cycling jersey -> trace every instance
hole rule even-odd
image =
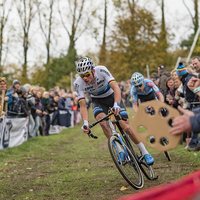
[[[160,92],[159,88],[156,86],[154,82],[148,79],[144,79],[145,88],[144,89],[142,92],[138,91],[136,87],[134,86],[132,86],[130,90],[130,94],[132,99],[132,102],[137,102],[138,100],[138,96],[143,96],[143,98],[144,100],[146,96],[147,97],[146,101],[150,100],[149,99],[149,97],[152,93],[156,94]],[[152,97],[152,99],[156,99],[154,98]]]
[[[113,93],[113,91],[110,85],[112,82],[116,82],[114,78],[105,66],[96,66],[94,75],[95,77],[94,81],[89,84],[86,84],[80,76],[76,79],[75,84],[75,88],[78,96],[78,100],[79,102],[86,99],[85,98],[84,91],[88,92],[91,96],[93,98],[102,98],[107,97]]]
[[[95,117],[100,113],[104,112],[106,115],[108,112],[108,108],[113,107],[114,101],[114,92],[110,86],[109,84],[116,81],[115,80],[109,71],[105,66],[96,66],[94,75],[95,77],[94,81],[89,84],[86,84],[80,76],[76,79],[75,84],[76,91],[78,96],[78,100],[79,102],[86,99],[85,98],[84,91],[88,92],[91,96],[92,97],[92,101],[93,113]],[[121,99],[120,105],[120,109],[121,107],[120,113],[124,118],[128,118],[128,116],[124,105]]]

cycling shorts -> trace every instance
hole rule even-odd
[[[107,116],[109,108],[112,108],[114,104],[114,93],[113,93],[107,97],[101,98],[92,98],[92,105],[94,117],[96,118],[97,115],[103,112],[103,114],[104,112]],[[120,109],[121,107],[120,114],[124,117],[122,118],[128,119],[128,115],[124,105],[121,99],[120,105]]]
[[[151,92],[147,95],[138,95],[137,94],[138,100],[140,103],[148,101],[157,99],[156,94],[155,95],[154,91]]]

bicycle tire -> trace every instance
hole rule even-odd
[[[144,180],[140,168],[136,159],[127,146],[124,144],[127,151],[131,160],[128,161],[127,157],[125,163],[121,164],[118,161],[118,154],[116,148],[114,144],[115,143],[117,142],[121,147],[123,149],[122,145],[118,137],[114,136],[111,136],[108,140],[108,145],[111,156],[117,168],[123,177],[132,187],[136,189],[140,189],[142,188],[144,184]]]
[[[154,179],[154,175],[153,170],[151,166],[146,164],[147,163],[142,160],[140,161],[141,156],[138,156],[137,152],[136,151],[131,144],[131,142],[129,137],[126,133],[124,140],[125,139],[126,142],[128,146],[134,155],[137,156],[138,162],[141,170],[145,176],[148,180],[152,180]]]
[[[167,157],[168,161],[171,161],[171,157],[168,151],[164,151],[164,155]],[[163,146],[166,146],[168,144],[164,143],[166,142],[161,139],[161,141],[160,141]]]
[[[165,151],[164,153],[168,160],[169,161],[171,161],[171,157],[168,151]]]
[[[155,178],[154,175],[153,170],[151,165],[147,165],[145,161],[141,160],[143,161],[139,161],[139,165],[141,170],[145,176],[148,180],[153,180]]]

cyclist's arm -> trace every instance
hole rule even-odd
[[[164,97],[162,93],[161,92],[157,92],[159,93],[156,93],[156,95],[161,102],[164,102]]]
[[[109,84],[111,85],[109,86],[113,89],[114,93],[114,101],[118,103],[122,102],[121,101],[121,91],[117,83],[118,82],[113,82]]]
[[[138,107],[137,102],[133,102],[133,109],[135,113],[138,111]]]
[[[88,112],[86,102],[87,101],[83,100],[79,102],[80,108],[80,113],[83,120],[84,122],[84,120],[88,121]]]

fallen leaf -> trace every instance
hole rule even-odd
[[[5,163],[6,166],[8,163]]]
[[[130,189],[125,187],[123,186],[122,186],[120,190],[120,191],[124,191]]]

